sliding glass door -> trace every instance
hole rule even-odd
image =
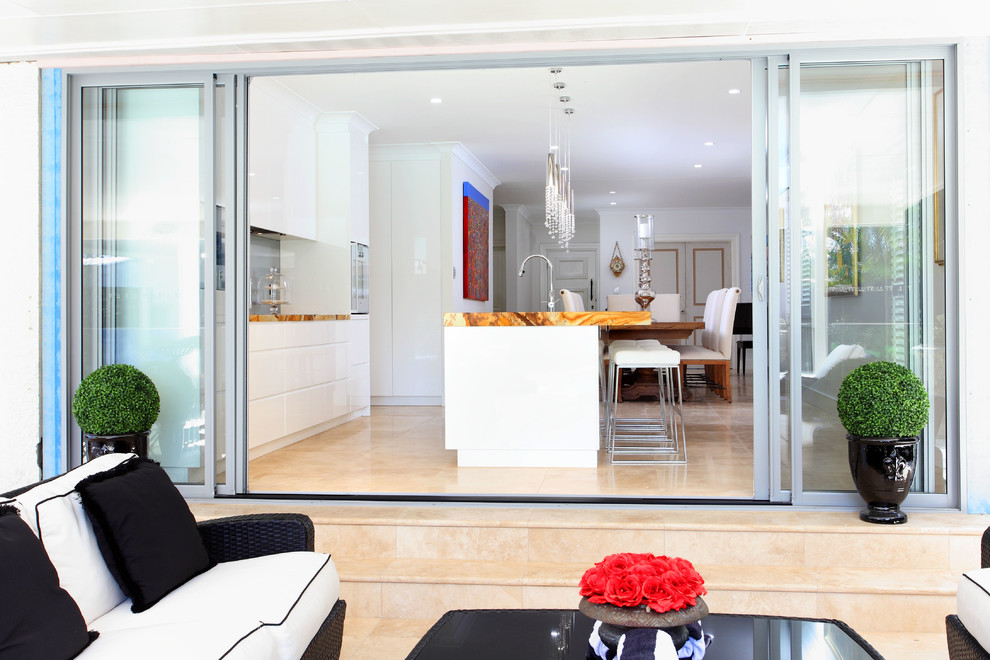
[[[776,84],[775,127],[780,146],[771,213],[777,220],[781,292],[777,316],[781,331],[778,347],[781,402],[780,438],[782,474],[789,475],[794,503],[856,503],[848,462],[847,441],[834,406],[843,377],[862,363],[883,360],[905,365],[923,380],[931,399],[930,422],[923,435],[916,476],[907,505],[949,503],[955,447],[946,442],[954,421],[946,412],[952,393],[947,390],[947,328],[955,317],[947,313],[946,232],[952,208],[945,186],[947,63],[943,58],[853,62],[793,60],[770,72]]]
[[[72,390],[82,377],[103,364],[127,363],[140,368],[155,382],[161,397],[161,412],[149,438],[149,453],[188,494],[212,494],[218,474],[223,481],[227,469],[215,467],[214,437],[225,438],[209,430],[224,427],[225,358],[215,352],[215,336],[225,334],[225,263],[224,198],[230,198],[228,177],[214,181],[215,109],[227,106],[223,86],[216,86],[211,76],[198,79],[138,84],[82,77],[75,78],[74,151],[79,168],[72,180],[73,253],[78,276],[73,305],[80,330],[71,360]],[[81,446],[78,429],[71,423],[73,455]]]

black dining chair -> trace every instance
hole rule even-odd
[[[739,302],[736,307],[732,332],[733,335],[752,335],[752,302]],[[753,349],[753,342],[752,338],[746,339],[741,339],[736,340],[737,358],[737,371],[744,373],[746,368],[746,349]]]

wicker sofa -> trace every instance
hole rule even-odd
[[[151,658],[271,658],[316,660],[339,659],[346,605],[339,597],[339,578],[330,556],[314,552],[314,526],[308,516],[293,513],[244,515],[196,522],[176,490],[175,494],[188,516],[189,528],[208,559],[208,565],[149,604],[138,607],[140,598],[131,594],[121,577],[126,571],[112,565],[127,548],[108,559],[100,522],[87,507],[84,516],[79,508],[88,496],[76,490],[88,481],[102,457],[57,478],[5,493],[0,498],[7,526],[28,524],[57,572],[56,587],[72,596],[90,639],[78,656],[81,660],[134,657]],[[0,563],[9,560],[16,552],[0,545]],[[108,460],[111,468],[125,467],[118,455]],[[152,510],[147,517],[160,525],[161,514]],[[0,645],[12,636],[9,630],[0,631]],[[125,507],[137,498],[127,495]],[[38,542],[26,532],[29,542]],[[57,636],[63,628],[53,628]],[[29,631],[28,638],[40,634]]]
[[[989,628],[982,622],[988,620],[987,613],[990,609],[990,598],[985,590],[990,577],[990,529],[986,529],[982,537],[981,550],[981,570],[966,572],[960,582],[957,613],[946,617],[947,640],[950,660],[990,660],[990,641]],[[968,622],[973,629],[968,628],[964,621]]]

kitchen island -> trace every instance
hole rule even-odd
[[[503,313],[456,313],[444,315],[445,447],[457,450],[459,467],[596,467],[599,445],[599,326],[650,325],[650,312],[555,312]]]

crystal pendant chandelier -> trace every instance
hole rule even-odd
[[[550,238],[555,239],[561,247],[566,249],[574,235],[575,221],[570,169],[570,118],[575,110],[568,105],[571,97],[559,94],[567,86],[556,78],[562,69],[555,68],[550,70],[554,78],[551,90],[549,112],[549,144],[546,168],[546,180],[545,197],[546,219],[545,224]]]

